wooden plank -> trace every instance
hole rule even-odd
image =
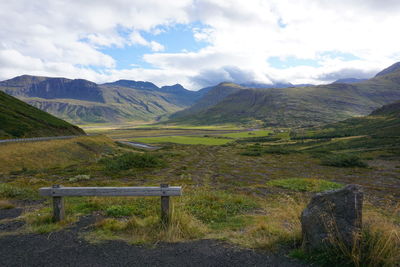
[[[164,188],[158,187],[70,187],[50,188],[52,187],[40,188],[39,191],[40,195],[45,196],[49,196],[53,197],[58,196],[179,196],[183,193],[180,186],[175,186],[171,187]]]
[[[64,220],[65,216],[64,200],[63,197],[58,196],[54,196],[56,197],[53,197],[53,220],[57,222]],[[53,185],[52,189],[58,189],[62,187],[59,185]]]

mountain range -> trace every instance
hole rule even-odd
[[[171,116],[170,122],[185,124],[215,124],[232,123],[251,124],[255,122],[261,123],[265,126],[296,127],[303,127],[319,125],[339,121],[356,116],[363,116],[384,105],[400,99],[400,64],[396,63],[378,74],[371,79],[354,83],[334,83],[326,85],[280,88],[246,88],[238,85],[225,83],[219,85],[210,90],[193,106],[185,110],[178,112]],[[206,99],[213,99],[212,105],[207,105],[202,102],[212,103]]]
[[[150,82],[120,80],[112,83],[98,84],[82,79],[53,78],[24,75],[6,81],[0,82],[0,90],[18,98],[40,109],[50,113],[58,117],[74,123],[90,123],[132,121],[143,121],[156,120],[162,117],[190,106],[196,102],[207,90],[193,91],[187,90],[178,84],[170,86],[164,86],[160,88]]]
[[[204,88],[198,91],[191,91],[178,84],[160,87],[150,82],[143,81],[121,80],[109,83],[98,84],[82,79],[53,78],[24,75],[0,82],[0,90],[67,121],[81,124],[107,122],[144,121],[164,121],[177,124],[221,124],[228,123],[286,127],[305,127],[325,124],[343,120],[351,117],[368,115],[373,110],[396,100],[400,100],[400,63],[396,63],[382,71],[372,78],[367,80],[361,80],[352,78],[339,80],[331,84],[314,86],[308,85],[277,84],[273,86],[256,83],[238,84],[224,82],[215,86]]]

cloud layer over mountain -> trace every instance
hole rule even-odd
[[[172,1],[150,0],[116,0],[112,1],[66,0],[17,0],[0,2],[0,80],[23,74],[84,78],[100,82],[122,79],[149,80],[159,85],[181,83],[188,88],[196,89],[223,81],[244,82],[251,81],[269,83],[273,80],[297,83],[324,83],[346,77],[365,78],[374,75],[378,70],[400,59],[400,37],[397,33],[397,28],[400,23],[400,2],[393,0],[343,0],[333,1],[289,0],[251,1],[229,0],[176,0]],[[184,25],[186,30],[179,30],[176,36],[171,34],[180,25]],[[188,43],[183,43],[181,36],[188,36]],[[183,48],[175,51],[174,48],[181,43]],[[124,60],[130,65],[121,65]]]

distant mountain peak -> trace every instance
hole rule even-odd
[[[129,87],[131,88],[149,90],[158,90],[159,88],[154,84],[150,82],[144,81],[138,81],[121,79],[117,81],[109,83],[105,83],[104,85],[117,86]]]
[[[376,75],[375,77],[377,77],[385,75],[396,72],[400,71],[400,62],[398,62],[392,65],[387,68],[386,68],[377,74]]]
[[[343,79],[339,79],[332,83],[344,83],[348,84],[351,83],[355,83],[365,81],[368,79],[351,78],[341,78]]]

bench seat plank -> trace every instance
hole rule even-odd
[[[39,194],[43,196],[59,197],[68,196],[179,196],[182,194],[182,190],[180,186],[173,186],[164,188],[158,187],[63,187],[57,188],[45,187],[39,189]]]

